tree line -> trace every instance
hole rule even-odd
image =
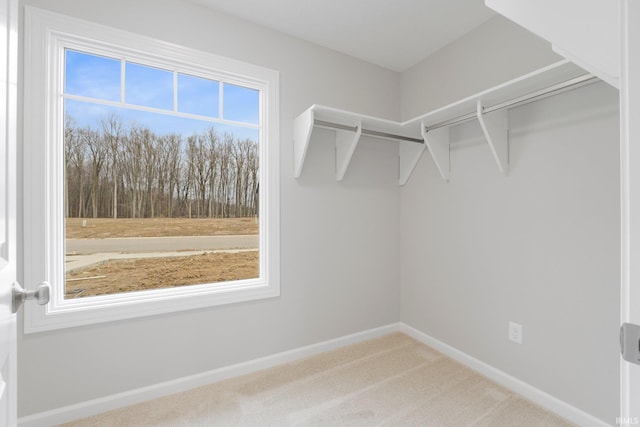
[[[253,216],[258,214],[258,178],[259,158],[257,142],[247,139],[239,139],[228,133],[220,135],[213,126],[202,132],[186,137],[176,134],[157,135],[147,127],[134,123],[125,125],[121,117],[113,114],[99,120],[97,129],[92,127],[79,127],[72,117],[66,117],[64,132],[66,171],[65,179],[66,217],[119,218],[187,217],[215,217],[220,218]]]

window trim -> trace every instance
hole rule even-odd
[[[25,5],[24,130],[23,172],[24,196],[24,279],[26,287],[33,288],[43,280],[52,284],[51,302],[43,307],[32,303],[24,307],[24,332],[28,333],[208,307],[280,296],[279,150],[279,73],[273,70],[173,44]],[[199,75],[222,76],[225,82],[259,88],[262,99],[260,103],[260,185],[262,190],[259,195],[260,217],[260,278],[206,285],[195,285],[68,300],[64,300],[64,159],[61,147],[63,131],[63,97],[51,88],[62,88],[64,41],[71,41],[76,46],[86,46],[86,52],[92,53],[91,47],[95,42],[102,48],[98,53],[104,54],[104,48],[113,48],[116,58],[124,54],[145,59],[146,64],[167,65],[161,58],[171,58],[171,62],[180,64],[181,71],[191,69]]]

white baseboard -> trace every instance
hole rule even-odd
[[[395,332],[400,331],[400,324],[392,324],[385,326],[303,347],[283,352],[257,359],[162,383],[72,405],[19,418],[18,425],[22,427],[49,427],[53,425],[64,423],[150,400],[185,391],[226,379],[254,372],[303,358]]]
[[[185,391],[229,378],[254,372],[303,358],[395,332],[402,332],[442,353],[486,377],[570,421],[584,427],[602,427],[610,425],[554,397],[467,354],[404,323],[396,323],[307,346],[265,357],[162,383],[72,405],[20,418],[17,423],[22,427],[46,427],[79,419],[153,399]]]
[[[583,427],[603,427],[611,425],[563,401],[475,358],[408,325],[400,322],[400,331],[442,353],[506,388],[515,392],[529,400],[567,420]]]

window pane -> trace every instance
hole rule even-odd
[[[202,284],[259,278],[258,174],[259,170],[258,129],[241,126],[221,125],[159,113],[114,107],[67,99],[65,103],[65,192],[66,274],[65,299]]]
[[[178,74],[178,111],[180,112],[218,118],[219,114],[219,82],[207,79],[182,74]]]
[[[125,72],[125,102],[131,104],[161,109],[173,110],[173,73],[169,71],[127,62]]]
[[[228,84],[224,84],[224,90],[223,113],[224,119],[252,124],[259,124],[259,91],[244,87]]]
[[[121,74],[121,64],[119,60],[70,50],[65,50],[65,93],[75,95],[84,96],[111,101],[120,101]]]

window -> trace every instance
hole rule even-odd
[[[258,192],[260,123],[259,119],[260,89],[229,84],[211,78],[188,75],[175,70],[147,66],[125,60],[65,48],[63,72],[65,224],[65,299],[86,297],[171,287],[259,278],[259,215]]]
[[[32,286],[44,280],[52,285],[51,302],[45,306],[25,307],[25,332],[30,332],[279,296],[278,137],[278,74],[274,71],[29,7],[26,7],[24,153],[25,223],[25,282]]]

